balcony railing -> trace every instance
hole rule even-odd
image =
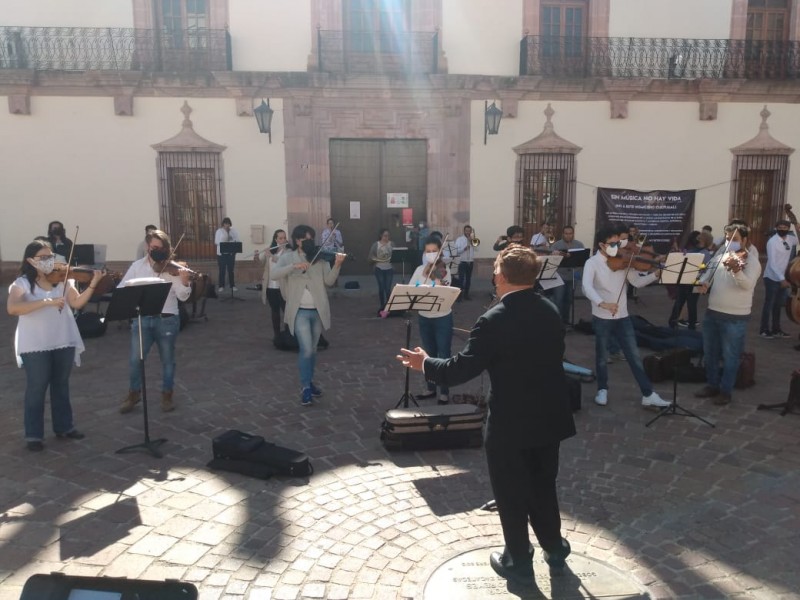
[[[159,30],[124,28],[18,27],[0,27],[0,69],[26,69],[71,71],[110,70],[185,73],[232,70],[230,35],[226,30],[198,29],[176,30]]]
[[[569,78],[610,77],[626,78],[739,79],[782,80],[797,78],[800,74],[800,42],[790,41],[782,42],[715,39],[643,38],[592,38],[537,36],[524,36],[520,46],[520,75]]]
[[[397,75],[408,74],[428,74],[437,73],[439,52],[438,32],[408,32],[340,31],[318,30],[317,50],[318,50],[318,71],[332,73],[375,74]]]

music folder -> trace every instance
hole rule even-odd
[[[220,254],[235,254],[242,253],[243,249],[242,242],[238,241],[232,242],[220,242]]]
[[[567,249],[568,255],[562,259],[560,267],[563,268],[579,268],[583,267],[590,256],[591,250],[588,248]]]

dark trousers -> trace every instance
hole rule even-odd
[[[529,554],[528,522],[532,527],[541,548],[550,552],[561,548],[561,521],[556,488],[556,481],[559,464],[559,443],[533,448],[514,448],[502,443],[494,443],[487,439],[486,452],[489,475],[503,532],[506,548],[515,561],[523,561]]]
[[[693,292],[694,285],[678,285],[677,295],[669,319],[669,325],[672,327],[676,326],[684,304],[687,306],[689,329],[696,329],[697,319],[697,310],[699,295]]]
[[[471,284],[471,280],[473,269],[473,262],[469,262],[461,261],[458,266],[458,277],[460,281],[460,286],[463,296],[468,296]]]
[[[762,311],[760,327],[761,332],[775,333],[781,330],[780,324],[781,314],[785,307],[788,292],[788,288],[782,288],[779,282],[764,277],[763,280],[765,288],[764,304]],[[771,320],[771,329],[770,326],[770,318]]]
[[[280,289],[274,288],[267,288],[266,293],[267,301],[271,311],[271,320],[274,333],[276,338],[280,335],[282,328],[281,312],[285,310],[285,302],[281,294]]]
[[[218,287],[225,287],[225,275],[227,271],[230,288],[235,286],[234,279],[235,254],[221,254],[217,256],[219,269],[218,276]]]

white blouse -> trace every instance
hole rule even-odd
[[[75,347],[74,363],[80,367],[80,355],[85,348],[72,311],[67,303],[62,311],[50,306],[44,307],[18,317],[18,323],[15,335],[15,350],[18,366],[23,367],[22,354],[34,352],[41,352],[70,347]],[[47,298],[60,298],[64,293],[64,283],[60,283],[51,290],[46,290],[35,284],[32,292],[30,282],[26,277],[18,277],[9,288],[9,294],[15,286],[23,290],[22,301],[38,301]],[[69,287],[75,289],[74,280],[68,280]]]

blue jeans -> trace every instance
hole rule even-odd
[[[422,346],[429,356],[436,358],[451,358],[451,347],[453,323],[453,317],[452,312],[444,317],[430,318],[419,315],[419,327]],[[428,381],[427,386],[429,391],[436,392],[436,385]],[[439,390],[441,394],[449,394],[449,388],[443,387]]]
[[[299,347],[298,365],[301,385],[303,389],[310,387],[313,381],[317,350],[317,346],[322,330],[322,324],[321,319],[316,309],[301,309],[297,313],[294,325],[294,331]]]
[[[595,334],[597,389],[608,389],[608,346],[610,340],[616,340],[625,357],[643,396],[649,396],[653,391],[652,384],[644,371],[642,361],[638,351],[634,328],[630,317],[615,319],[603,319],[594,316],[592,322]]]
[[[785,307],[788,292],[788,288],[781,287],[779,282],[767,278],[763,278],[765,289],[764,303],[761,316],[760,332],[777,332],[781,330],[780,325],[781,314]],[[770,329],[770,316],[772,326]]]
[[[24,408],[25,441],[42,441],[44,437],[44,407],[47,388],[50,387],[51,420],[54,432],[58,434],[70,433],[74,429],[69,390],[69,379],[75,354],[75,347],[69,347],[49,351],[26,353],[21,355],[26,375],[26,386]]]
[[[225,275],[227,271],[230,288],[234,286],[235,254],[222,254],[217,256],[218,264],[218,287],[225,287]]]
[[[377,281],[380,307],[381,311],[384,308],[390,296],[393,276],[394,272],[393,269],[381,269],[375,266],[374,273]]]
[[[704,357],[706,368],[707,383],[710,387],[720,389],[723,393],[731,394],[735,382],[744,345],[747,327],[747,320],[734,320],[722,318],[712,311],[706,311],[702,326]],[[723,367],[721,378],[719,366],[721,359]]]
[[[564,285],[553,288],[552,300],[558,309],[563,323],[567,324],[571,322],[571,314],[572,298],[574,285],[572,280],[568,276],[564,280]]]
[[[471,285],[471,280],[473,269],[473,262],[469,262],[461,261],[458,266],[458,276],[463,296],[468,296]]]
[[[180,324],[179,315],[173,315],[168,317],[154,316],[142,317],[142,352],[145,360],[154,342],[158,347],[162,370],[162,391],[172,391],[174,386],[174,379],[176,366],[175,359],[175,347]],[[130,380],[129,387],[131,391],[142,391],[142,381],[139,357],[139,327],[138,318],[132,322],[129,366]]]

